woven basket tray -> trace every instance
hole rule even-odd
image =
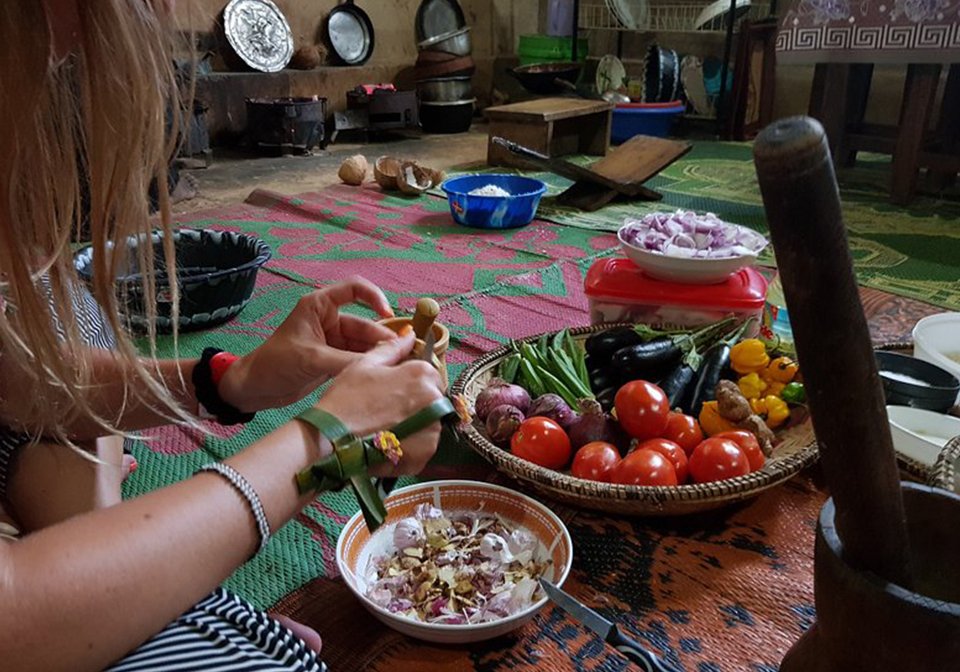
[[[817,451],[812,425],[808,417],[778,433],[778,443],[762,469],[747,475],[717,482],[666,487],[660,486],[633,486],[605,483],[576,478],[569,474],[540,467],[498,447],[483,435],[476,424],[460,429],[465,442],[502,472],[548,497],[563,503],[612,513],[648,516],[673,516],[712,509],[753,497],[770,488],[787,480],[817,459]],[[495,375],[499,364],[511,351],[506,346],[479,358],[461,374],[452,389],[452,394],[462,394],[472,406],[478,395]],[[594,333],[621,325],[573,328],[570,333],[580,343]],[[532,342],[538,339],[537,335],[522,340]]]

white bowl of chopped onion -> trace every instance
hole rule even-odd
[[[339,538],[336,551],[338,569],[349,588],[375,617],[400,633],[428,641],[447,644],[477,642],[501,636],[529,622],[547,601],[537,579],[541,576],[560,586],[565,581],[572,563],[572,540],[563,522],[542,503],[510,489],[483,482],[448,480],[417,484],[394,491],[385,501],[389,519],[371,536],[359,512],[348,521]]]
[[[702,214],[679,210],[672,213],[659,212],[649,214],[637,219],[627,219],[617,234],[624,254],[648,275],[660,280],[696,284],[713,284],[723,282],[732,274],[756,262],[758,255],[769,244],[765,237],[746,227],[722,221],[712,213]]]

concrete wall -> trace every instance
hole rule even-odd
[[[217,73],[198,82],[198,95],[209,104],[208,123],[214,142],[229,142],[238,138],[245,125],[244,97],[253,96],[287,96],[318,95],[328,98],[330,111],[345,109],[345,92],[361,83],[396,82],[400,88],[414,89],[413,66],[417,58],[415,16],[421,0],[355,0],[357,5],[370,15],[375,31],[375,48],[371,59],[363,66],[347,68],[336,64],[335,58],[329,57],[326,65],[309,72],[288,72],[275,76],[252,73],[230,73],[219,57],[212,60]],[[501,57],[515,53],[520,34],[537,32],[540,19],[540,0],[461,0],[467,23],[471,28],[473,56],[477,68],[474,77],[474,88],[481,107],[489,104],[493,87],[495,65]],[[343,3],[339,0],[274,0],[287,17],[297,46],[324,43],[324,19],[332,8]],[[225,5],[227,0],[182,0],[177,5],[178,16],[185,28],[195,31],[201,40],[210,39],[217,16]]]

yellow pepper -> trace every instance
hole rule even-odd
[[[780,397],[782,392],[786,385],[785,383],[777,381],[765,381],[767,384],[765,394]]]
[[[764,368],[760,375],[765,379],[780,382],[784,384],[791,382],[796,375],[799,369],[798,365],[789,357],[782,356],[770,361],[768,365]]]
[[[741,394],[748,400],[762,397],[764,392],[768,387],[768,383],[760,378],[759,374],[755,372],[744,376],[739,379],[738,384]]]
[[[749,339],[740,342],[733,347],[730,355],[732,368],[738,373],[743,375],[764,370],[766,366],[770,363],[770,359],[763,342],[757,339]]]
[[[723,432],[737,429],[736,425],[719,414],[717,401],[706,401],[703,404],[699,417],[699,421],[701,428],[706,435],[711,436]]]
[[[774,429],[784,423],[790,416],[790,411],[787,403],[778,397],[772,395],[768,395],[761,399],[754,399],[750,400],[750,405],[753,412],[764,417],[764,421],[770,429]]]

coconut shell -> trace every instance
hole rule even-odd
[[[397,180],[397,184],[401,192],[408,194],[422,194],[433,185],[431,177],[426,170],[414,162],[410,161],[406,161],[401,164],[401,170]]]
[[[444,172],[427,167],[421,166],[422,170],[427,174],[431,182],[430,187],[438,187],[444,180],[446,176]]]
[[[343,161],[338,171],[338,175],[343,182],[350,185],[359,186],[365,181],[367,173],[369,169],[369,164],[364,156],[359,154],[350,157]]]
[[[323,52],[322,48],[315,45],[303,45],[296,50],[290,60],[289,67],[301,70],[310,70],[314,69],[320,65],[323,59]]]
[[[374,176],[377,183],[383,188],[389,190],[394,190],[398,189],[398,178],[401,168],[401,161],[394,157],[384,156],[377,159],[374,165]]]

